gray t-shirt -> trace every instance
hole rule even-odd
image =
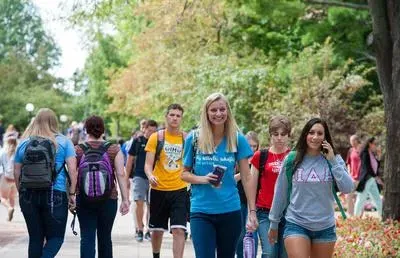
[[[277,229],[286,206],[287,210],[285,217],[287,221],[291,222],[313,231],[323,230],[335,225],[334,208],[334,198],[333,191],[332,174],[335,180],[339,189],[343,193],[349,193],[353,190],[354,186],[351,176],[347,172],[345,163],[340,155],[336,155],[335,160],[329,161],[332,167],[332,173],[331,173],[326,158],[322,155],[315,156],[305,155],[303,160],[293,175],[292,186],[292,191],[289,205],[287,205],[287,197],[288,185],[285,168],[286,167],[282,166],[277,182],[272,207],[269,216],[271,222],[270,229]]]

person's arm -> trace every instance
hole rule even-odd
[[[115,172],[121,194],[122,200],[120,207],[120,212],[123,216],[129,212],[130,203],[129,199],[128,184],[128,180],[124,172],[124,161],[123,152],[119,151],[116,156],[114,162]]]
[[[73,211],[75,210],[76,206],[76,195],[77,175],[77,164],[76,157],[72,156],[66,160],[66,164],[68,169],[68,172],[67,172],[70,178],[71,182],[71,184],[69,188],[68,199],[69,201],[68,205],[70,210]]]
[[[248,221],[246,227],[249,231],[254,231],[258,228],[258,223],[256,213],[256,207],[255,203],[257,187],[257,182],[258,172],[250,171],[247,159],[241,159],[239,162],[240,175],[243,187],[246,197],[248,205]],[[254,168],[254,166],[251,167]]]
[[[153,174],[153,170],[155,159],[155,153],[151,152],[146,152],[146,157],[144,171],[145,169],[145,173],[148,179],[150,184],[153,186],[157,186],[158,182],[157,183],[157,179]]]
[[[339,154],[337,154],[334,159],[329,160],[330,165],[331,164],[332,168],[331,168],[334,179],[335,180],[337,185],[340,192],[345,193],[351,193],[354,189],[354,184],[352,179],[350,175],[347,171],[345,162]]]
[[[191,172],[191,167],[184,167],[181,177],[182,180],[191,184],[209,184],[211,180],[212,181],[218,180],[218,176],[213,174],[212,172],[211,172],[204,176],[200,176],[196,175]]]
[[[14,177],[16,186],[19,192],[20,186],[20,179],[22,164],[20,163],[14,163]]]
[[[134,174],[133,168],[133,164],[135,164],[136,157],[131,155],[132,154],[128,154],[126,165],[126,174],[127,178],[129,178],[132,172]]]

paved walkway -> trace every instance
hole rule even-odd
[[[14,218],[12,222],[6,221],[7,211],[5,207],[0,204],[0,258],[12,258],[27,257],[28,240],[28,236],[24,219],[19,207],[15,209]],[[132,212],[122,217],[118,212],[112,233],[114,257],[119,258],[131,257],[144,258],[152,258],[151,243],[145,240],[141,243],[135,242],[133,231],[134,226]],[[70,226],[72,218],[70,213],[68,220],[65,241],[57,256],[63,258],[75,258],[79,257],[80,241],[78,219],[75,226],[78,236],[73,236]],[[165,233],[161,253],[162,258],[172,258],[172,235]],[[184,257],[195,257],[192,242],[188,239],[186,242]]]

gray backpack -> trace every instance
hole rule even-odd
[[[27,144],[24,154],[22,164],[22,168],[20,181],[21,183],[21,187],[29,189],[45,189],[51,187],[57,173],[55,173],[55,161],[56,149],[54,143],[49,139],[43,137],[35,136],[31,136]],[[64,167],[63,165],[60,170]]]

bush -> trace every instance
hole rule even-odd
[[[340,219],[337,220],[337,231],[338,239],[335,248],[334,258],[335,257],[400,257],[400,223],[397,221],[389,220],[385,222],[380,221],[378,218],[371,217],[367,217],[364,219],[354,218],[350,218],[346,220]]]

